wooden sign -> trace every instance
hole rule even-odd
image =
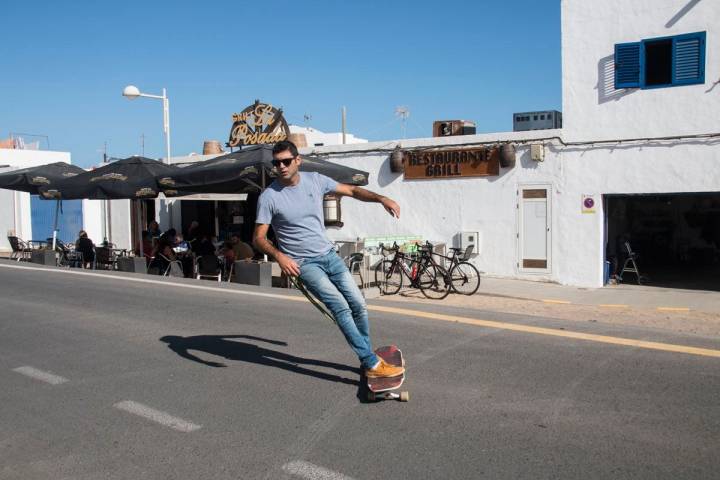
[[[254,104],[245,108],[242,112],[233,114],[233,122],[227,147],[237,147],[245,145],[271,144],[287,139],[290,133],[288,124],[284,118],[282,110],[256,100]]]
[[[430,179],[464,177],[499,175],[499,148],[493,147],[478,147],[480,148],[437,150],[412,150],[403,152],[404,179]]]

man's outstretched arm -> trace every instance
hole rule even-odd
[[[394,217],[399,218],[400,212],[400,207],[396,202],[389,198],[378,194],[369,190],[356,186],[346,184],[338,183],[335,192],[336,193],[342,196],[347,196],[366,202],[381,203],[386,211]]]

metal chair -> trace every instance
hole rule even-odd
[[[633,251],[628,241],[624,241],[624,245],[627,255],[622,268],[617,276],[618,281],[622,282],[623,276],[626,272],[629,273],[634,273],[636,277],[638,285],[641,285],[643,281],[647,281],[647,277],[642,276],[638,268],[636,260],[640,256]]]
[[[196,279],[207,278],[217,279],[218,283],[222,281],[222,269],[218,258],[214,255],[203,255],[196,258]]]
[[[18,261],[25,260],[29,260],[31,256],[32,250],[31,246],[26,242],[22,240],[16,236],[9,236],[7,237],[12,249],[10,259],[14,259]]]
[[[147,274],[178,277],[183,277],[183,271],[181,262],[177,259],[173,260],[158,252],[157,256],[150,257],[147,267]]]
[[[195,271],[196,279],[207,278],[217,279],[219,283],[222,281],[223,270],[220,260],[214,255],[202,255],[196,258]]]
[[[95,255],[94,266],[95,269],[103,269],[116,270],[116,261],[115,257],[111,248],[107,247],[95,247],[94,251]]]
[[[362,274],[364,255],[362,252],[356,252],[352,253],[345,258],[345,262],[351,274],[353,275],[358,274],[360,281],[358,286],[362,289],[364,286],[364,280]]]

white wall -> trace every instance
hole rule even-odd
[[[115,244],[117,248],[124,249],[128,249],[132,248],[131,241],[131,214],[130,210],[131,200],[111,200],[109,201],[111,237],[109,241]]]
[[[607,0],[600,2],[581,0],[562,0],[563,131],[564,140],[573,141],[668,136],[720,132],[720,86],[712,87],[720,78],[720,37],[717,33],[720,25],[720,3],[716,1],[662,0]],[[705,84],[649,89],[614,89],[614,44],[639,41],[644,39],[689,33],[707,31],[705,74]]]
[[[463,231],[478,231],[481,239],[481,251],[472,261],[482,270],[492,275],[561,281],[553,269],[549,274],[521,274],[517,267],[517,244],[518,222],[517,216],[518,186],[526,184],[540,184],[557,185],[560,180],[558,161],[552,161],[553,151],[546,149],[546,162],[535,162],[529,159],[529,145],[518,145],[516,166],[510,170],[502,168],[499,176],[427,180],[404,180],[403,174],[390,172],[389,163],[390,150],[399,144],[404,148],[450,145],[456,143],[476,144],[482,142],[498,142],[507,140],[526,141],[557,136],[559,129],[527,132],[513,132],[455,137],[432,138],[370,143],[361,145],[307,148],[301,150],[301,154],[318,153],[334,153],[326,158],[332,162],[367,171],[369,175],[368,189],[394,199],[400,204],[401,212],[399,221],[388,215],[380,205],[364,203],[348,198],[342,199],[342,219],[345,225],[339,229],[329,229],[329,237],[334,240],[353,240],[357,238],[394,235],[419,235],[426,239],[458,246],[458,234]],[[343,150],[362,150],[342,155]],[[385,149],[382,153],[372,150]]]
[[[95,244],[99,244],[102,242],[105,235],[103,231],[103,217],[104,201],[100,200],[83,200],[83,229],[87,232],[88,236]]]

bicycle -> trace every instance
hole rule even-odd
[[[454,247],[448,249],[453,253],[449,256],[438,254],[433,251],[433,245],[426,241],[426,243],[421,249],[423,256],[420,261],[432,264],[438,273],[453,292],[464,295],[472,295],[476,293],[480,285],[480,272],[474,265],[466,261],[472,253],[473,249],[472,245],[467,248],[464,253],[460,256],[462,249]],[[441,258],[450,263],[447,268],[435,260],[434,256]]]
[[[381,244],[380,249],[384,258],[387,252],[394,252],[392,259],[383,259],[377,266],[375,270],[375,280],[382,294],[388,295],[397,294],[403,286],[403,277],[407,277],[412,287],[417,288],[429,299],[443,299],[449,292],[449,288],[439,289],[439,285],[445,285],[444,279],[438,281],[435,267],[431,264],[422,262],[422,254],[419,260],[410,256],[401,251],[398,245],[394,243],[392,248],[388,249]]]

